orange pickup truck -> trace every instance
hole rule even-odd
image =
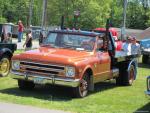
[[[72,87],[75,97],[85,97],[88,93],[90,91],[94,90],[94,84],[103,81],[111,79],[116,79],[116,83],[119,85],[131,85],[136,78],[137,72],[137,64],[136,57],[139,55],[127,55],[122,51],[115,51],[115,47],[113,37],[112,39],[111,33],[106,34],[105,32],[101,32],[101,33],[76,30],[56,30],[52,31],[49,31],[48,35],[43,41],[40,48],[33,50],[27,51],[23,53],[16,55],[12,56],[12,78],[17,79],[19,88],[24,90],[25,89],[33,89],[36,84],[50,84],[64,86]],[[99,44],[104,45],[100,47]]]

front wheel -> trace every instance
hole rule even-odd
[[[0,75],[1,77],[5,77],[8,76],[9,72],[10,72],[11,63],[10,62],[10,57],[8,56],[3,56],[0,60]]]
[[[86,96],[87,96],[88,92],[89,84],[90,79],[89,81],[89,75],[86,73],[85,73],[82,78],[80,82],[79,86],[73,89],[74,95],[74,96],[78,98],[82,98]]]

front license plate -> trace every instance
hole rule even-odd
[[[34,83],[39,84],[45,84],[45,79],[41,78],[34,78]]]

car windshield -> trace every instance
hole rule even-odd
[[[56,48],[73,49],[78,50],[82,51],[80,50],[87,51],[92,51],[94,48],[96,38],[91,36],[78,35],[61,33],[51,33],[47,36],[48,37],[44,39],[43,42],[42,46],[48,46]]]

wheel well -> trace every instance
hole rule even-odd
[[[90,78],[91,78],[91,77],[93,74],[92,69],[88,68],[86,71],[88,74]]]
[[[3,56],[8,56],[10,59],[12,57],[12,53],[11,53],[7,51],[8,52],[3,53],[2,57]]]
[[[88,68],[86,71],[86,72],[88,75],[90,79],[89,82],[89,91],[93,91],[94,89],[94,85],[93,76],[93,72],[91,68]]]

